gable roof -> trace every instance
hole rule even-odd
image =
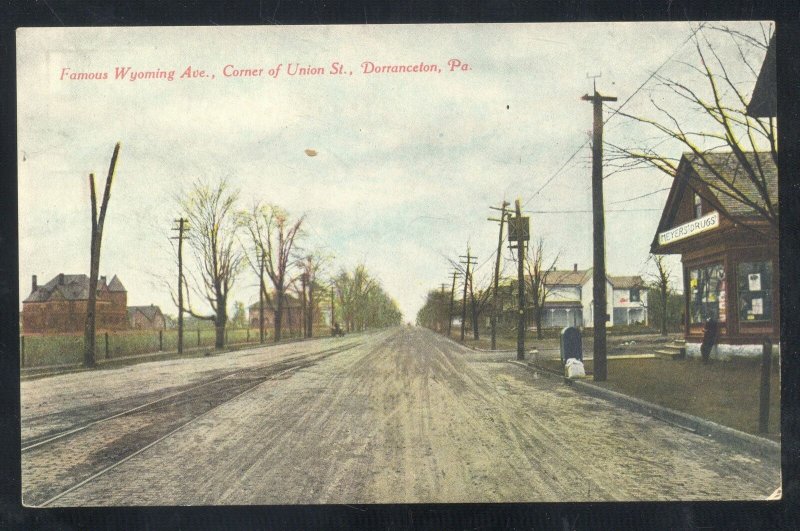
[[[153,322],[156,317],[160,315],[164,316],[161,311],[159,306],[151,305],[146,306],[129,306],[127,310],[128,317],[131,318],[135,312],[141,313],[148,321]]]
[[[23,302],[45,302],[52,299],[75,300],[87,300],[89,295],[89,277],[84,274],[59,274],[45,284],[37,287]],[[109,289],[105,281],[105,277],[98,278],[97,287],[98,290]]]
[[[108,286],[109,291],[116,292],[126,292],[125,288],[119,279],[117,275],[114,275]]]
[[[716,202],[725,215],[732,218],[757,218],[761,215],[751,206],[729,195],[736,190],[755,204],[763,207],[765,203],[756,187],[733,152],[716,152],[703,154],[703,158],[691,152],[683,153],[651,245],[651,252],[656,253],[659,249],[658,234],[674,226],[674,222],[685,193],[694,189],[698,190],[705,199]],[[778,167],[769,152],[745,152],[745,160],[753,167],[760,167],[766,183],[767,196],[772,206],[778,212]],[[730,191],[727,194],[717,188]],[[720,177],[726,181],[720,183]],[[735,189],[729,188],[728,184]]]
[[[632,289],[644,287],[644,283],[641,276],[636,275],[634,276],[609,276],[607,277],[613,288],[622,289]]]
[[[574,287],[581,286],[593,279],[593,268],[589,268],[584,270],[552,270],[548,272],[545,284],[549,287],[558,286],[570,286]],[[616,276],[606,275],[608,281],[614,288],[625,289],[640,287],[644,287],[644,282],[641,276],[636,275],[630,276]]]
[[[552,270],[548,272],[546,279],[546,285],[551,286],[557,285],[562,286],[580,286],[586,283],[591,277],[592,269],[591,268],[584,270]]]
[[[749,201],[764,208],[766,203],[744,167],[733,152],[704,153],[705,162],[697,155],[693,153],[687,153],[683,155],[691,169],[693,176],[709,186],[709,190],[725,211],[732,216],[753,216],[758,214],[754,208],[718,189],[727,190],[734,193],[726,184],[720,182],[720,177]],[[745,161],[754,168],[760,168],[766,184],[767,196],[771,204],[777,208],[778,204],[778,173],[777,166],[771,154],[766,152],[745,152]],[[681,168],[679,164],[679,173]]]

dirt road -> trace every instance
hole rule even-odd
[[[23,486],[27,505],[128,505],[463,502],[708,499],[764,499],[780,484],[779,464],[762,460],[651,418],[619,409],[604,401],[587,397],[560,383],[512,362],[513,354],[475,353],[421,328],[398,328],[373,334],[326,339],[200,359],[149,363],[123,369],[69,375],[23,382],[23,448]],[[48,438],[94,421],[85,429],[49,443]],[[109,420],[102,420],[143,404],[152,404]]]

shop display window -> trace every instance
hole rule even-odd
[[[724,270],[722,263],[689,270],[690,309],[690,323],[695,324],[703,323],[709,319],[713,319],[719,322],[726,322],[726,290]]]
[[[772,264],[769,260],[762,262],[744,262],[737,265],[737,290],[739,318],[740,322],[747,322],[770,321],[772,317]]]

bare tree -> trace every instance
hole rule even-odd
[[[188,195],[180,203],[192,228],[187,240],[194,253],[197,263],[198,276],[192,275],[196,289],[206,300],[214,313],[208,315],[198,314],[191,306],[187,291],[187,311],[195,318],[214,322],[216,331],[215,345],[217,349],[223,348],[225,343],[225,328],[227,324],[227,305],[228,297],[241,266],[242,254],[237,241],[237,229],[235,209],[239,191],[230,191],[227,183],[223,178],[214,187],[197,180]]]
[[[544,255],[544,243],[543,238],[539,238],[535,245],[529,245],[528,247],[524,265],[527,273],[525,282],[526,282],[527,295],[533,310],[533,316],[537,331],[537,338],[542,340],[542,317],[545,303],[552,287],[547,282],[549,274],[553,269],[558,259],[557,254],[549,264],[545,266]]]
[[[305,216],[291,222],[288,213],[276,205],[264,205],[256,203],[251,210],[240,214],[240,223],[248,230],[253,255],[249,258],[251,265],[256,264],[259,272],[262,267],[270,279],[274,292],[274,300],[272,304],[274,311],[274,342],[281,341],[283,314],[287,291],[296,279],[292,275],[292,267],[296,262],[296,242]],[[270,298],[262,282],[261,295],[268,302]]]
[[[327,260],[328,259],[320,254],[307,254],[300,263],[301,270],[306,279],[307,299],[305,319],[305,323],[306,337],[313,337],[313,327],[315,312],[317,312],[314,295],[317,287],[322,287],[317,284],[317,277]]]
[[[104,224],[117,159],[121,145],[118,141],[112,155],[100,209],[98,217],[94,174],[89,174],[91,213],[90,269],[84,343],[84,366],[93,367],[96,362],[95,358],[96,350],[96,301],[99,272],[100,254]]]
[[[480,317],[487,308],[492,298],[493,291],[492,288],[492,277],[483,278],[478,282],[479,286],[475,290],[475,283],[474,279],[475,275],[474,271],[470,271],[470,275],[468,287],[472,319],[473,337],[474,341],[480,339],[479,330],[479,321]]]
[[[370,276],[363,264],[358,264],[351,273],[343,269],[334,280],[340,304],[340,308],[347,332],[361,330],[365,328],[369,311],[367,305],[368,298],[371,292],[377,285],[376,281]]]
[[[334,292],[337,296],[339,303],[337,310],[343,321],[347,331],[361,331],[372,328],[377,328],[399,324],[402,319],[402,315],[396,303],[383,289],[380,282],[375,278],[371,276],[363,264],[358,264],[352,272],[342,269],[338,275],[332,279]]]
[[[636,116],[617,109],[615,113],[656,132],[654,138],[638,135],[635,146],[623,146],[608,142],[609,152],[607,159],[616,172],[652,167],[674,178],[681,158],[674,156],[677,150],[691,153],[698,164],[714,177],[714,181],[691,175],[687,184],[693,192],[707,200],[707,188],[752,210],[773,229],[778,230],[777,193],[771,192],[766,173],[776,167],[778,155],[776,123],[773,117],[755,117],[748,114],[748,87],[753,87],[771,37],[771,27],[762,27],[762,35],[750,36],[723,26],[697,29],[692,38],[698,64],[682,63],[700,80],[696,87],[692,81],[681,81],[660,75],[653,76],[659,83],[659,89],[675,97],[679,107],[669,109],[651,97],[650,102],[657,117]],[[734,173],[723,171],[713,157],[713,153],[728,153],[742,170]],[[744,66],[733,70],[731,61],[724,59],[718,51],[720,44],[716,37],[736,51],[736,63]],[[695,110],[691,121],[679,118],[678,108]]]
[[[668,325],[668,306],[669,296],[672,290],[671,285],[671,271],[665,261],[663,255],[652,255],[650,257],[656,268],[656,273],[651,275],[652,279],[651,286],[658,292],[658,296],[661,312],[660,327],[661,335],[666,336]]]
[[[467,284],[467,294],[469,298],[470,318],[473,334],[473,339],[477,340],[480,338],[479,323],[480,316],[484,313],[492,301],[493,289],[492,285],[493,277],[481,277],[476,288],[474,279],[475,273],[473,266],[470,266],[469,275],[466,275],[467,269],[465,264],[457,260],[447,258],[450,265],[457,271]]]
[[[443,293],[441,290],[429,290],[426,296],[426,301],[422,308],[418,311],[416,318],[416,324],[439,332],[446,330],[446,316],[448,312],[449,297],[449,293]]]

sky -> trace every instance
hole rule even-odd
[[[543,238],[546,255],[561,268],[592,267],[591,186],[591,105],[579,98],[592,90],[593,75],[599,92],[619,98],[606,109],[605,140],[632,145],[653,133],[611,112],[621,105],[627,114],[652,114],[654,101],[671,108],[690,125],[701,119],[659,87],[653,74],[698,83],[687,63],[697,60],[690,37],[697,22],[466,25],[320,26],[20,29],[17,35],[20,298],[28,297],[33,273],[42,284],[59,273],[88,273],[90,224],[88,173],[103,184],[115,142],[122,142],[103,238],[100,275],[118,275],[128,290],[128,305],[158,304],[166,314],[177,314],[166,284],[176,276],[171,226],[180,213],[178,202],[198,179],[211,183],[227,178],[245,210],[257,201],[279,205],[295,217],[305,215],[303,250],[330,257],[328,274],[363,263],[398,303],[405,320],[413,321],[428,292],[449,281],[449,261],[469,251],[478,258],[478,278],[491,275],[498,229],[491,206],[520,198],[530,216],[533,239]],[[605,179],[607,273],[648,277],[653,270],[647,256],[672,179],[652,169],[612,174]],[[256,302],[257,278],[246,269],[238,276],[230,301]],[[363,73],[363,62],[379,65],[437,65],[433,72]],[[736,48],[723,43],[716,48],[749,93],[747,71],[739,63]],[[130,79],[130,72],[174,71],[174,79]],[[767,23],[731,22],[727,26],[759,36]],[[258,77],[226,77],[232,69],[264,69]],[[298,67],[323,70],[323,75],[287,75]],[[674,281],[681,286],[678,257],[671,257]],[[127,79],[115,79],[118,69],[130,67]],[[204,77],[179,77],[188,69]],[[447,63],[455,58],[460,65],[452,71]],[[512,272],[508,249],[502,255]],[[337,61],[343,73],[330,73]],[[677,158],[681,149],[665,146]]]

